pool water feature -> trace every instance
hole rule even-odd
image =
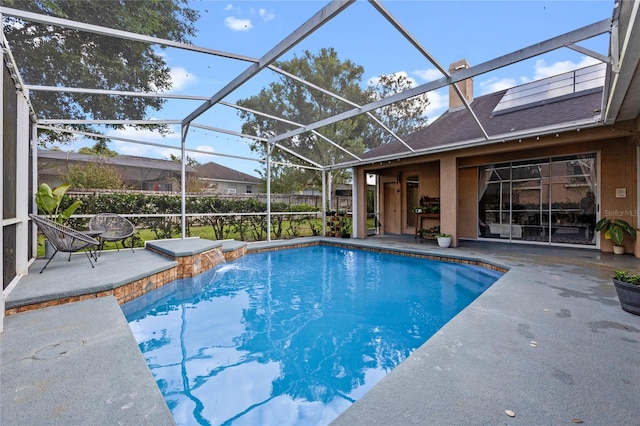
[[[220,266],[194,278],[177,281],[124,305],[123,310],[151,370],[178,424],[236,424],[259,425],[327,424],[357,400],[500,277],[500,273],[477,266],[426,260],[405,256],[324,246],[251,254]]]

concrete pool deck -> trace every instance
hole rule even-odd
[[[458,249],[439,249],[435,244],[402,237],[375,237],[362,240],[319,238],[247,244],[247,253],[304,242],[346,243],[359,247],[477,259],[508,267],[510,271],[457,316],[370,391],[334,421],[334,425],[479,424],[569,424],[579,420],[587,424],[635,424],[640,413],[640,317],[621,311],[610,277],[614,269],[640,270],[640,259],[591,250],[542,247],[518,244],[463,242]],[[0,424],[173,424],[173,420],[114,297],[103,297],[14,314],[5,319],[5,331],[0,334]],[[100,285],[110,274],[143,273],[148,265],[157,268],[169,261],[157,254],[139,250],[104,253],[93,271],[85,258],[74,257],[59,268],[61,275],[49,274],[54,262],[40,275],[38,261],[10,297],[42,297],[36,287],[51,293],[64,293],[85,285]],[[514,411],[515,417],[508,416],[504,410]]]

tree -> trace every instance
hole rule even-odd
[[[109,149],[107,146],[106,140],[101,139],[96,142],[92,148],[87,147],[83,147],[78,150],[78,153],[82,154],[102,156],[110,157],[114,157],[119,155],[119,153],[115,151]]]
[[[5,17],[3,29],[13,52],[22,77],[26,84],[37,85],[79,87],[139,92],[161,92],[171,88],[170,70],[154,45],[99,35],[83,31]],[[113,0],[90,1],[79,0],[4,0],[4,5],[27,11],[183,42],[196,33],[194,23],[200,15],[187,6],[188,0],[157,1],[153,0],[123,1]],[[149,111],[158,111],[166,100],[153,98],[33,91],[30,97],[38,117],[52,119],[143,119]],[[70,141],[73,137],[66,133],[41,131],[40,142],[45,148],[48,143]],[[99,131],[88,125],[73,125],[75,129],[94,132]],[[166,126],[152,126],[156,131],[167,132]]]
[[[126,189],[122,173],[114,166],[101,162],[89,162],[85,164],[75,164],[69,165],[67,172],[61,176],[62,180],[74,188],[109,189]]]
[[[379,110],[377,116],[385,126],[392,130],[401,137],[411,134],[427,125],[428,119],[424,112],[429,103],[427,94],[423,94],[384,107]],[[395,74],[379,76],[370,86],[373,92],[374,100],[382,99],[394,94],[401,93],[406,90],[412,88],[415,84],[403,73],[395,73]],[[370,149],[391,142],[395,137],[380,126],[371,126],[371,133],[367,139],[368,143],[366,147]]]
[[[201,163],[195,159],[187,155],[186,160],[186,165],[194,168],[201,165]],[[169,154],[169,160],[173,161],[174,162],[181,162],[181,156],[178,156],[173,154]]]
[[[204,188],[202,183],[196,175],[187,176],[185,187],[187,192],[193,193],[197,193],[204,192]],[[185,164],[190,167],[196,168],[198,166],[202,164],[191,157],[187,155]],[[181,157],[173,154],[169,154],[170,159],[171,161],[181,163]],[[174,179],[175,186],[180,186],[180,179]]]
[[[352,106],[327,94],[304,85],[285,76],[281,76],[279,81],[271,83],[256,96],[238,101],[239,105],[298,123],[307,124],[349,110]],[[359,86],[365,69],[349,61],[340,61],[335,50],[331,48],[322,48],[316,56],[305,50],[302,57],[295,57],[288,61],[278,62],[277,66],[284,70],[320,87],[327,89],[357,103],[364,103],[370,98],[370,94]],[[286,141],[280,141],[281,145],[291,149],[305,157],[321,164],[329,164],[353,158],[313,133],[306,133]],[[320,128],[319,133],[355,154],[363,152],[365,146],[362,136],[366,131],[367,121],[363,115]],[[241,118],[245,120],[242,127],[244,133],[269,137],[294,129],[294,125],[244,111],[239,111]],[[300,187],[307,183],[320,188],[320,173],[314,170],[293,168],[274,164],[272,178],[276,187],[280,185],[286,187],[291,185],[277,183],[294,180]],[[271,156],[273,161],[307,164],[284,150],[275,148]],[[329,194],[334,180],[338,183],[348,177],[343,171],[328,174],[328,190]],[[251,148],[262,155],[266,155],[266,146],[262,143],[254,143]],[[262,171],[262,176],[266,177],[266,172]]]
[[[342,62],[333,48],[324,48],[314,55],[307,51],[300,57],[276,63],[278,67],[311,83],[358,104],[365,104],[411,87],[412,83],[406,76],[399,74],[378,77],[376,85],[363,88],[362,81],[364,68],[348,60]],[[352,105],[282,75],[278,81],[272,83],[256,96],[238,101],[239,105],[297,123],[307,124],[353,109]],[[393,140],[393,136],[365,114],[319,128],[318,133],[356,155]],[[427,124],[423,109],[429,104],[425,94],[384,108],[380,121],[398,134],[408,134]],[[348,154],[312,132],[308,132],[278,143],[323,166],[354,159]],[[321,186],[321,175],[318,171],[284,166],[273,164],[272,169],[272,188],[297,190],[311,186],[317,188]],[[239,111],[240,116],[244,121],[242,128],[244,133],[268,138],[295,129],[294,125],[247,111]],[[334,184],[346,183],[351,176],[348,170],[339,170],[327,172],[327,198],[330,202],[331,190]],[[299,164],[305,164],[302,160],[275,146],[271,155],[272,161]],[[251,149],[265,157],[267,148],[263,142],[252,143]],[[266,172],[263,168],[261,175],[266,178]]]

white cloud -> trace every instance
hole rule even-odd
[[[253,28],[253,26],[250,19],[242,19],[234,17],[226,17],[225,20],[225,26],[234,31],[247,31]]]
[[[172,132],[165,136],[153,131],[143,129],[139,130],[132,128],[119,129],[108,132],[108,136],[119,137],[144,142],[148,142],[171,146],[178,148],[180,147],[180,134],[177,126],[170,126]],[[110,148],[123,155],[128,155],[149,158],[169,159],[171,155],[180,156],[180,150],[116,140],[112,140],[112,145]],[[213,161],[213,157],[204,153],[187,152],[187,156],[196,160],[202,163]],[[200,151],[214,153],[216,152],[213,147],[206,145],[199,145],[192,149]]]
[[[429,119],[429,122],[432,122],[445,111],[448,107],[448,89],[439,89],[441,90],[432,91],[427,94],[429,100],[429,104],[426,109],[425,113]]]
[[[171,133],[165,136],[161,135],[160,133],[145,129],[137,129],[130,127],[108,131],[107,136],[124,138],[136,141],[156,143],[165,145],[180,146],[180,133],[173,127],[171,127]],[[179,155],[179,150],[165,148],[112,139],[113,146],[110,148],[121,154],[151,158],[169,158],[170,154]]]
[[[111,148],[123,155],[138,156],[148,158],[156,158],[165,159],[170,158],[170,154],[178,155],[179,151],[144,145],[134,144],[116,140],[112,142],[114,146]]]
[[[203,164],[208,162],[215,161],[213,156],[201,153],[187,152],[187,156],[194,159],[199,162]],[[207,152],[216,153],[213,147],[206,145],[199,145],[193,149]]]
[[[185,68],[181,67],[171,67],[170,75],[172,83],[172,91],[179,91],[192,84],[197,82],[198,78],[193,74],[188,72]]]
[[[223,10],[228,11],[233,9],[233,5],[230,3],[226,6],[225,6]]]
[[[267,22],[275,18],[275,14],[271,12],[268,12],[266,9],[260,8],[258,12],[265,22]]]
[[[500,79],[496,77],[494,77],[487,80],[480,82],[479,84],[481,91],[481,95],[492,93],[503,90],[513,87],[517,85],[517,81],[512,78],[504,78]]]
[[[138,129],[131,127],[126,127],[122,129],[116,129],[108,132],[107,136],[126,138],[136,140],[154,142],[163,141],[163,143],[170,142],[174,140],[180,140],[180,133],[175,126],[170,126],[170,133],[164,136],[158,132],[147,129]]]
[[[431,69],[417,70],[412,73],[414,74],[427,82],[433,81],[443,77],[444,76],[440,71],[435,68],[429,68]]]
[[[566,61],[556,62],[550,65],[547,65],[544,59],[536,60],[534,67],[534,80],[545,78],[570,71],[599,63],[600,61],[588,56],[583,56],[581,60],[577,63],[574,63],[570,61]]]

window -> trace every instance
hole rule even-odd
[[[227,191],[227,193],[231,194],[235,194],[236,193],[236,189],[234,188],[228,188]]]
[[[478,191],[479,237],[501,239],[535,241],[553,243],[587,245],[595,245],[594,230],[596,219],[596,158],[594,154],[572,156],[515,162],[485,166],[479,169]]]
[[[246,188],[246,193],[252,193],[252,187],[251,185],[247,185]]]

